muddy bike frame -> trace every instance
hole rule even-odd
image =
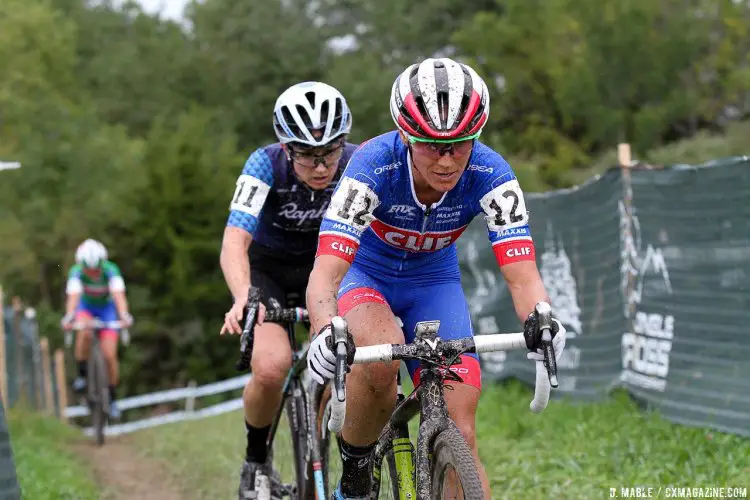
[[[353,364],[416,359],[421,361],[421,382],[408,397],[404,396],[399,375],[396,406],[387,424],[381,433],[371,456],[371,498],[379,498],[382,462],[388,460],[395,498],[420,500],[432,498],[430,461],[431,447],[434,438],[453,424],[448,414],[443,392],[446,380],[460,382],[461,378],[449,369],[458,362],[460,354],[529,348],[523,333],[485,335],[444,342],[437,336],[440,321],[424,321],[415,326],[415,342],[408,344],[385,344],[356,348]],[[294,322],[307,321],[307,310],[299,308],[277,309],[267,310],[264,322],[286,324],[294,357],[284,385],[282,402],[274,419],[267,443],[267,450],[271,452],[279,421],[287,401],[291,402],[290,418],[294,435],[297,484],[296,490],[282,492],[293,498],[326,500],[330,493],[324,479],[320,437],[317,431],[319,410],[325,387],[311,381],[306,388],[302,376],[307,363],[307,348],[298,352],[293,330]],[[336,316],[332,321],[336,358],[336,368],[328,411],[324,412],[321,425],[327,425],[329,431],[338,435],[344,425],[346,400],[345,377],[348,371],[346,343],[348,338],[346,321]],[[557,370],[551,334],[551,311],[548,304],[540,302],[537,306],[541,333],[539,344],[533,347],[543,349],[545,362],[536,362],[536,380],[535,395],[529,407],[535,414],[547,407],[551,387],[557,387]],[[241,371],[249,369],[261,295],[260,290],[251,287],[243,321],[244,326],[240,342],[241,357],[235,367]],[[420,422],[416,452],[409,436],[408,422],[419,414]],[[302,412],[306,418],[298,418]]]
[[[323,477],[320,443],[316,432],[311,432],[317,421],[317,411],[325,387],[312,382],[306,384],[302,374],[307,366],[307,347],[300,350],[294,332],[295,323],[306,322],[308,318],[306,309],[300,308],[281,308],[274,307],[266,311],[264,322],[279,324],[286,328],[292,352],[292,366],[288,372],[283,386],[281,403],[274,417],[266,444],[267,451],[270,457],[282,412],[287,411],[293,437],[296,480],[296,485],[281,485],[281,494],[294,499],[303,499],[326,498],[320,494],[325,491]],[[242,323],[243,329],[240,339],[240,358],[236,365],[237,371],[247,371],[250,367],[255,336],[255,331],[262,295],[261,289],[251,287],[249,292]]]
[[[399,493],[395,498],[425,500],[435,498],[430,458],[435,437],[455,425],[450,418],[444,398],[445,381],[461,382],[461,377],[449,369],[459,362],[460,354],[529,348],[523,333],[496,334],[445,341],[437,336],[441,321],[422,321],[415,326],[415,341],[410,344],[383,344],[356,348],[353,364],[359,364],[414,359],[419,360],[421,365],[420,383],[408,397],[404,398],[399,384],[397,405],[376,443],[371,460],[371,498],[378,498],[380,486],[382,460],[387,457],[391,474],[395,471]],[[547,407],[551,387],[558,387],[557,369],[551,331],[551,309],[548,303],[540,302],[536,307],[541,335],[533,349],[542,348],[544,361],[536,362],[536,376],[535,395],[530,405],[531,412],[539,413]],[[347,371],[347,326],[344,318],[336,317],[331,320],[336,354],[336,366],[332,399],[333,405],[328,428],[333,432],[340,432],[345,418],[346,398],[345,379]],[[416,453],[409,437],[408,422],[419,414],[420,420]]]

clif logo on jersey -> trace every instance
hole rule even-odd
[[[419,232],[395,227],[384,223],[378,220],[374,220],[370,226],[374,233],[382,240],[391,246],[400,249],[415,252],[433,252],[448,247],[458,239],[467,226],[456,229],[452,231],[419,233]]]
[[[321,233],[319,239],[316,257],[320,255],[333,255],[341,258],[350,263],[353,261],[358,248],[358,242],[338,233]]]
[[[508,241],[497,242],[493,246],[493,250],[497,261],[500,266],[517,262],[526,261],[535,261],[535,250],[533,242],[529,236],[525,238],[519,238]]]
[[[330,243],[331,249],[337,252],[345,255],[349,257],[353,256],[356,250],[356,247],[348,244],[340,240],[335,240]]]
[[[508,248],[505,252],[505,256],[509,258],[522,257],[531,255],[532,249],[528,247]]]

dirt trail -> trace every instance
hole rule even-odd
[[[98,483],[102,486],[102,500],[123,500],[127,499],[150,500],[187,500],[180,492],[163,466],[157,462],[140,456],[137,449],[124,438],[109,438],[103,447],[97,447],[91,440],[75,445],[74,450],[89,461]]]

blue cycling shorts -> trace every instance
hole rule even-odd
[[[438,335],[443,341],[473,336],[473,332],[468,305],[459,279],[447,272],[444,280],[438,279],[428,283],[411,283],[408,279],[379,278],[370,270],[355,261],[343,279],[338,292],[338,304],[339,314],[344,316],[356,306],[366,303],[376,303],[387,304],[395,315],[403,322],[404,335],[407,343],[414,340],[414,328],[419,321],[440,320]],[[450,369],[459,374],[465,383],[481,389],[481,373],[479,360],[477,354],[466,354],[461,356],[461,364],[455,365]],[[419,382],[419,361],[410,360],[405,363],[416,386]]]
[[[113,301],[110,301],[103,305],[93,305],[81,300],[75,312],[77,320],[96,318],[103,322],[114,322],[120,319]],[[117,335],[117,330],[106,329],[101,332],[102,335]]]

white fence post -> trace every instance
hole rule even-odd
[[[193,415],[195,406],[196,392],[195,390],[196,386],[196,382],[192,379],[188,384],[189,391],[186,397],[185,410],[188,414],[188,418],[191,418]]]

